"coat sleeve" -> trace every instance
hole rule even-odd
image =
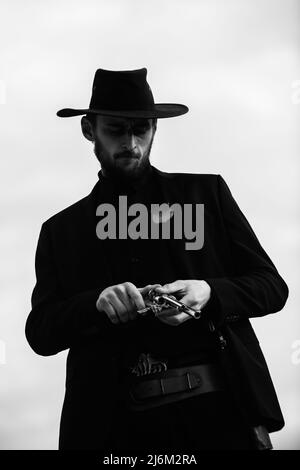
[[[223,178],[218,174],[218,181],[219,203],[229,242],[232,266],[232,275],[228,277],[204,279],[212,288],[212,296],[207,305],[207,312],[216,325],[220,325],[229,318],[246,318],[263,316],[281,310],[284,306],[288,297],[288,288],[273,263],[260,244],[248,221],[241,211]]]
[[[36,283],[31,297],[32,309],[26,321],[25,332],[27,340],[34,351],[38,354],[46,356],[55,354],[88,339],[94,335],[106,333],[114,326],[104,313],[97,311],[96,302],[103,288],[94,289],[82,292],[70,298],[65,299],[61,293],[56,274],[46,222],[42,226],[38,242],[35,259]]]

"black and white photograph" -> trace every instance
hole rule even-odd
[[[0,412],[0,450],[53,451],[88,451],[98,456],[98,465],[201,465],[203,451],[267,451],[300,450],[300,230],[300,160],[300,0],[55,0],[3,0],[0,7],[1,219]]]

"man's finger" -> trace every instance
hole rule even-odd
[[[172,317],[173,317],[181,313],[175,308],[167,308],[169,309],[164,309],[161,311],[156,313],[155,316],[159,318],[165,317],[163,318]]]
[[[131,299],[135,305],[137,309],[141,309],[145,308],[145,305],[144,300],[139,290],[133,285],[135,284],[128,283],[126,284],[125,285],[127,294]]]
[[[119,318],[122,323],[126,323],[129,319],[130,315],[130,305],[121,297],[115,297],[114,302],[113,304]]]
[[[122,300],[122,297],[118,291],[110,291],[106,296],[106,297],[108,301],[113,307],[117,315],[117,316],[121,323],[125,323],[129,320],[128,316],[129,310],[126,304],[127,303]]]
[[[119,324],[120,322],[120,321],[114,308],[112,304],[107,300],[105,300],[105,312],[108,316],[111,322],[115,324]]]
[[[199,302],[196,301],[193,295],[189,294],[186,295],[180,299],[179,300],[179,301],[192,308],[196,309],[200,308],[200,306]]]
[[[185,285],[184,281],[180,280],[177,280],[172,283],[166,284],[161,287],[159,287],[156,289],[158,293],[167,294],[174,293],[181,290],[185,289]]]
[[[157,287],[161,287],[161,284],[150,284],[142,288],[138,288],[138,289],[142,296],[145,296],[150,290],[155,288],[156,289]]]
[[[191,316],[183,312],[181,312],[175,311],[177,312],[176,314],[172,314],[164,315],[163,316],[161,312],[159,315],[156,315],[157,319],[164,323],[165,323],[171,326],[176,326],[181,324],[190,319],[191,319]],[[172,309],[168,309],[168,311],[170,310]]]
[[[125,292],[123,289],[120,289],[119,293],[118,291],[118,298],[119,300],[123,305],[130,320],[136,319],[134,318],[136,317],[135,310],[136,310],[134,301],[133,301],[129,295],[128,296],[127,289]]]

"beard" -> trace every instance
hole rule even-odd
[[[150,161],[150,155],[154,137],[154,133],[147,149],[143,156],[139,152],[135,152],[127,150],[114,154],[113,158],[104,156],[106,155],[105,150],[100,139],[96,137],[94,144],[94,152],[101,166],[102,172],[104,176],[123,183],[126,182],[134,182],[140,179],[149,171],[151,166]],[[138,159],[138,164],[135,164],[133,167],[124,165],[118,165],[117,160],[123,157],[129,157]]]

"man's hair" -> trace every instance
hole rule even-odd
[[[93,113],[87,113],[85,117],[87,118],[94,128],[96,122],[97,117],[96,119],[97,114]],[[152,126],[155,127],[156,127],[157,123],[157,118],[152,118]]]

